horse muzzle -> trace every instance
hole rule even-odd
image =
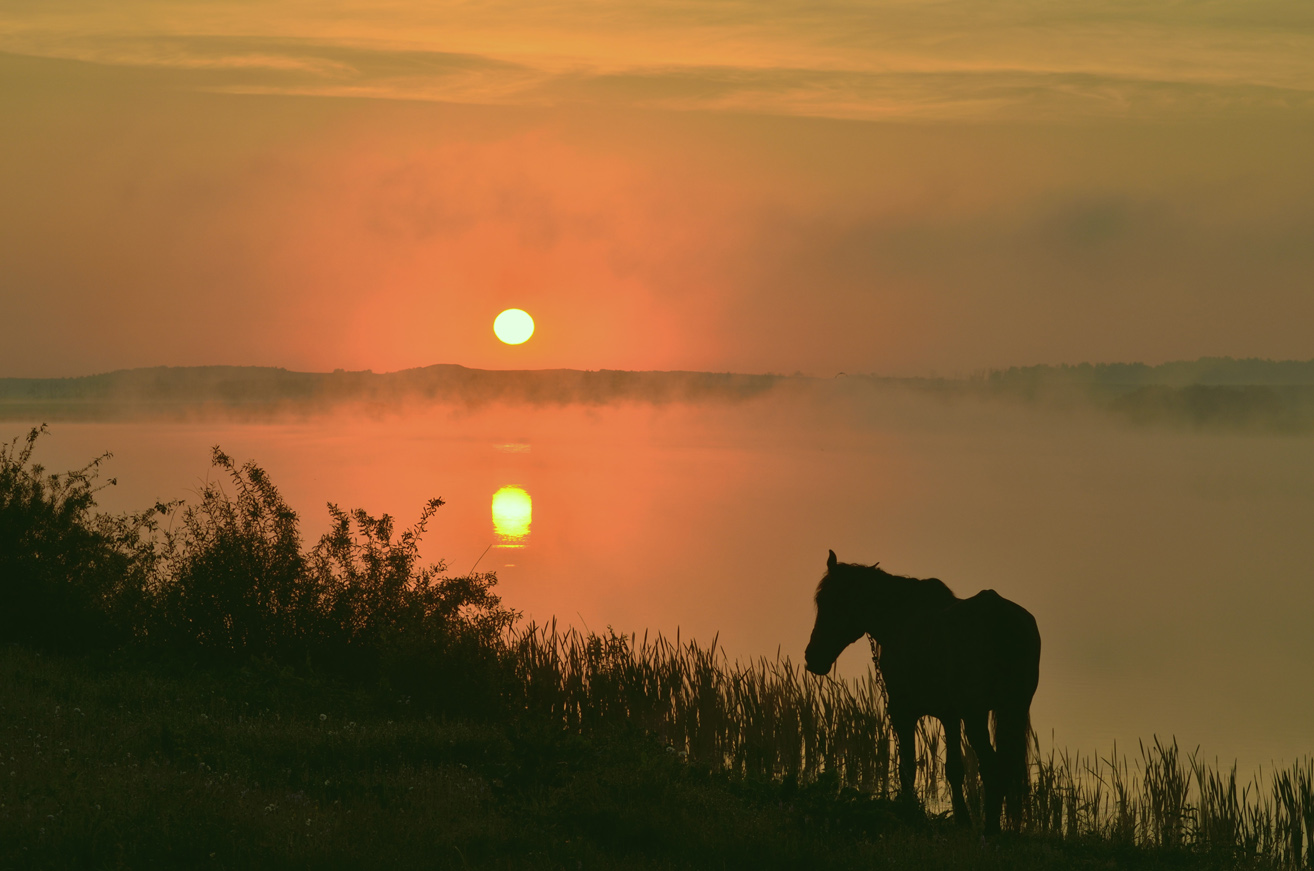
[[[805,666],[808,672],[821,676],[828,675],[834,663],[833,659],[824,663],[810,656],[805,653]]]

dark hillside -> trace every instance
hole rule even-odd
[[[657,403],[677,401],[732,401],[752,397],[770,389],[780,377],[696,372],[637,372],[606,370],[478,370],[456,365],[438,365],[378,375],[370,371],[298,372],[266,367],[163,367],[119,371],[85,377],[41,379],[0,379],[0,419],[103,419],[173,417],[210,413],[242,417],[286,413],[309,413],[348,403],[396,406],[414,402],[471,404],[498,402],[542,404],[601,403],[630,400]]]
[[[447,364],[387,373],[336,370],[330,373],[296,372],[270,367],[155,367],[71,378],[34,379],[0,378],[0,419],[31,421],[225,418],[252,421],[329,412],[342,406],[387,413],[430,404],[475,407],[495,403],[543,406],[578,404],[597,406],[618,402],[667,403],[733,403],[770,395],[859,405],[881,401],[892,391],[908,390],[950,399],[969,397],[1022,402],[1051,408],[1095,408],[1129,424],[1220,431],[1303,433],[1314,431],[1314,362],[1206,358],[1151,366],[1136,363],[1017,367],[965,379],[859,376],[839,378],[672,371],[482,370]]]

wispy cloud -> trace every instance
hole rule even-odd
[[[0,15],[0,51],[174,72],[191,87],[225,91],[311,94],[511,105],[603,104],[866,119],[1066,118],[1216,114],[1249,109],[1314,109],[1314,14],[1308,4],[1295,2],[1176,2],[1144,7],[1098,0],[1067,3],[885,2],[516,3],[260,4],[217,2],[179,6],[129,0],[100,11],[86,11],[77,4],[19,3]]]

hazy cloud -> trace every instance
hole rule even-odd
[[[577,101],[681,109],[730,110],[858,119],[1087,118],[1093,116],[1155,118],[1166,112],[1197,115],[1275,109],[1309,113],[1314,95],[1314,17],[1304,3],[1174,3],[1143,7],[1098,0],[1066,4],[946,2],[809,3],[459,4],[260,4],[217,2],[164,7],[154,2],[128,2],[91,11],[78,4],[10,4],[0,16],[0,51],[180,71],[192,87],[245,92],[310,94],[548,106]]]

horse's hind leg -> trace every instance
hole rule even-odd
[[[987,834],[999,833],[1003,796],[995,751],[990,741],[988,711],[970,713],[964,720],[968,740],[977,756],[984,795],[984,829]]]
[[[1028,792],[1028,746],[1030,731],[1028,698],[1027,703],[1001,707],[995,712],[996,766],[1002,791],[1007,803],[1007,816],[1010,827],[1019,830],[1022,824],[1023,808]]]
[[[891,711],[890,716],[898,743],[899,761],[900,799],[915,806],[919,804],[915,789],[916,757],[916,746],[915,735],[917,718],[909,716],[901,712]]]
[[[963,794],[964,769],[961,746],[961,721],[958,717],[940,718],[944,728],[946,755],[946,772],[949,781],[955,821],[959,826],[971,826],[971,819]]]

